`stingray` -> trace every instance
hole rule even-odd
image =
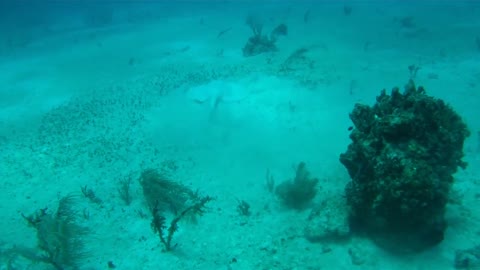
[[[205,84],[190,88],[187,92],[187,97],[192,100],[198,103],[203,104],[208,104],[212,112],[216,110],[220,103],[226,103],[237,102],[242,100],[248,96],[248,91],[243,87],[235,83],[219,80],[215,80]]]

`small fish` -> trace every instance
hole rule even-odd
[[[229,28],[222,30],[218,33],[217,38],[219,38],[225,34],[225,33],[229,32],[232,28],[233,27],[229,27]]]
[[[181,53],[188,52],[186,51],[190,50],[190,46],[186,46],[182,48],[177,52]]]
[[[307,10],[304,14],[303,19],[305,24],[306,23],[310,22],[310,10]]]
[[[350,6],[344,6],[343,8],[343,12],[345,16],[349,16],[350,15],[352,11],[352,7]]]

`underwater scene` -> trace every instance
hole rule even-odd
[[[126,0],[4,0],[0,6],[0,270],[166,269],[231,270],[406,269],[480,269],[480,1],[374,1],[200,0],[196,1]]]

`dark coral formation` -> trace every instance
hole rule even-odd
[[[177,231],[179,226],[178,223],[184,218],[188,216],[193,217],[198,216],[202,216],[206,211],[206,204],[214,199],[208,196],[206,196],[199,199],[191,205],[187,207],[177,214],[171,221],[169,226],[167,228],[166,219],[162,214],[162,210],[158,208],[159,203],[151,209],[152,213],[152,217],[151,226],[154,232],[159,235],[160,241],[164,246],[166,251],[170,251],[177,246],[176,244],[172,246],[172,242],[173,236]]]
[[[61,198],[58,204],[58,208],[56,212],[50,213],[47,208],[43,208],[28,216],[23,215],[29,225],[33,227],[37,233],[38,253],[36,250],[25,247],[16,247],[11,251],[34,262],[39,262],[49,264],[55,269],[80,269],[84,260],[90,255],[85,246],[84,239],[89,231],[78,222],[78,212],[75,208],[75,200],[74,196],[70,195]]]
[[[403,93],[396,87],[389,96],[384,89],[373,107],[357,104],[350,116],[355,127],[350,136],[352,142],[345,153],[340,156],[340,160],[347,169],[352,180],[346,185],[346,196],[351,209],[351,227],[365,231],[378,243],[387,248],[391,248],[397,251],[419,251],[441,242],[447,225],[444,216],[445,209],[454,174],[458,167],[465,168],[466,163],[462,161],[464,140],[469,134],[467,127],[458,114],[448,105],[441,100],[428,96],[422,87],[417,88],[411,80]]]
[[[142,172],[139,180],[143,190],[143,193],[150,209],[157,208],[163,211],[169,211],[176,213],[187,207],[189,201],[195,201],[199,199],[199,195],[188,187],[169,178],[166,174],[154,169],[146,169]]]
[[[308,171],[304,162],[300,162],[296,168],[296,173],[295,178],[291,181],[286,181],[277,186],[276,191],[275,189],[276,194],[282,201],[286,206],[299,210],[300,210],[308,206],[317,194],[317,190],[316,187],[318,183],[318,179],[310,176],[310,172]]]
[[[176,245],[172,245],[172,240],[174,235],[177,231],[179,226],[179,222],[184,219],[189,219],[194,222],[198,216],[202,216],[206,211],[206,204],[214,199],[209,196],[201,196],[199,193],[180,183],[169,179],[165,173],[154,169],[146,169],[141,173],[140,180],[145,198],[150,209],[152,216],[151,226],[153,230],[159,237],[162,244],[164,245],[165,251],[171,251]],[[168,223],[166,217],[167,212],[171,212],[175,215]],[[175,165],[174,163],[165,165]]]
[[[246,24],[251,28],[253,34],[247,41],[243,49],[243,55],[246,57],[253,56],[264,53],[277,51],[277,48],[275,44],[277,40],[280,36],[286,36],[288,33],[288,29],[285,24],[281,24],[271,31],[270,35],[266,35],[262,33],[263,27],[263,21],[257,16],[249,15],[246,20]]]

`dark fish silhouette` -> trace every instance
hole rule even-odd
[[[217,38],[219,38],[225,34],[225,33],[229,32],[232,28],[230,27],[228,28],[223,30],[218,33]]]

